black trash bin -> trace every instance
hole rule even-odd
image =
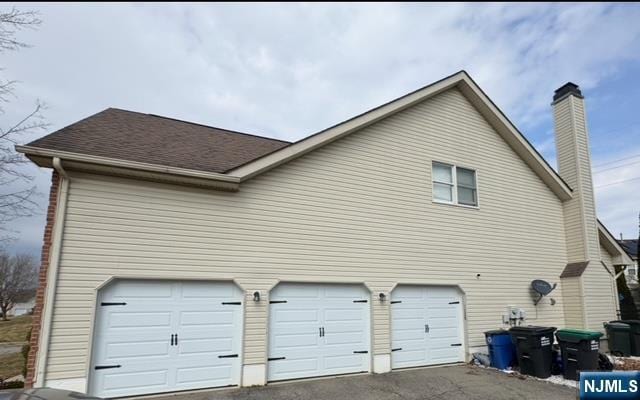
[[[552,327],[526,326],[518,326],[510,329],[509,332],[513,342],[516,347],[517,355],[521,373],[534,376],[541,378],[547,378],[551,375],[552,363],[552,347],[554,340],[553,334],[556,328]]]
[[[604,323],[607,335],[609,352],[614,355],[619,356],[629,356],[631,353],[631,329],[629,324],[614,321],[609,323]]]
[[[640,356],[640,320],[619,320],[611,322],[618,322],[627,324],[630,328],[630,356]]]
[[[561,329],[556,332],[556,337],[561,349],[564,371],[564,379],[579,380],[579,375],[580,371],[598,371],[598,362],[599,344],[602,333],[590,331],[574,329]]]

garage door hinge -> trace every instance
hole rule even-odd
[[[367,300],[355,300],[352,302],[357,303],[366,303],[369,301]]]
[[[402,301],[397,300],[395,301],[391,301],[390,304],[393,304],[402,303]]]
[[[268,358],[268,361],[270,361],[283,360],[287,358],[285,357],[271,357],[273,358]]]
[[[95,370],[110,369],[115,368],[119,368],[122,366],[120,365],[99,365],[94,367]]]
[[[243,303],[239,302],[222,302],[222,305],[240,305]]]
[[[451,344],[451,346],[458,347],[463,345],[461,343],[457,343],[455,344]]]
[[[459,301],[456,301],[452,302],[447,303],[449,304],[460,304],[460,302]]]
[[[352,353],[357,354],[366,354],[369,352],[367,351],[355,351]]]
[[[237,358],[238,356],[238,354],[233,354],[229,355],[219,355],[218,358]]]
[[[101,306],[123,306],[127,304],[126,302],[101,302]]]
[[[285,300],[273,300],[268,303],[273,304],[287,303],[287,301]]]
[[[401,348],[395,348],[391,349],[392,352],[399,351],[403,349]]]

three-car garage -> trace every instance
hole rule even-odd
[[[235,385],[242,385],[244,311],[246,306],[242,290],[233,282],[116,279],[100,290],[97,298],[92,357],[90,367],[89,389],[91,394],[107,398]],[[266,334],[266,378],[267,382],[372,371],[374,338],[372,326],[377,310],[389,307],[391,368],[395,369],[465,361],[463,295],[454,287],[399,285],[392,291],[389,299],[372,292],[363,284],[315,283],[285,283],[277,284],[269,293]]]

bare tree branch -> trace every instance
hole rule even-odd
[[[29,45],[16,39],[17,32],[24,29],[33,29],[40,25],[42,22],[39,18],[38,12],[34,11],[20,11],[14,7],[9,12],[0,12],[0,52],[18,50],[22,48],[29,47]]]
[[[33,177],[27,174],[22,166],[27,163],[26,158],[15,152],[14,145],[23,141],[25,134],[44,129],[48,126],[42,114],[46,106],[38,100],[33,109],[24,116],[15,121],[0,121],[0,245],[11,239],[13,232],[9,230],[8,223],[18,218],[30,216],[38,211],[38,205],[33,199],[38,195],[36,187],[32,185]],[[0,53],[19,50],[30,46],[16,37],[21,30],[37,28],[42,22],[39,18],[39,14],[35,11],[23,11],[13,7],[10,11],[0,11]],[[0,116],[5,115],[5,108],[16,98],[15,91],[18,83],[16,80],[0,78]]]

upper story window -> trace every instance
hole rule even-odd
[[[432,166],[433,188],[433,197],[434,201],[469,206],[478,206],[477,191],[476,171],[471,169],[465,168],[443,163],[433,162]]]

